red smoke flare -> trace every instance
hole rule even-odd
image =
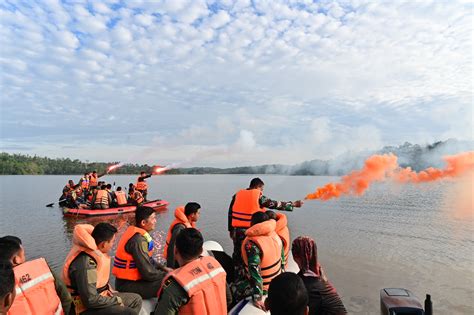
[[[383,181],[390,178],[402,183],[412,182],[413,183],[428,182],[450,177],[451,178],[461,176],[470,170],[474,170],[474,152],[467,152],[456,155],[443,157],[447,164],[446,169],[436,169],[431,167],[421,172],[417,173],[409,168],[399,168],[396,156],[392,154],[374,155],[366,159],[364,167],[360,170],[354,171],[347,175],[343,176],[339,183],[329,183],[322,187],[317,188],[315,192],[307,195],[305,199],[319,199],[326,200],[339,197],[346,194],[359,195],[363,194],[368,187],[375,181]]]

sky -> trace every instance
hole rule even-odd
[[[350,152],[379,149],[386,145],[398,145],[407,142],[425,144],[450,138],[473,140],[473,4],[469,1],[205,1],[198,0],[134,1],[0,1],[0,148],[2,152],[79,159],[85,161],[113,161],[190,166],[234,166],[278,163],[293,164],[312,159],[327,159]]]

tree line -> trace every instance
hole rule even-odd
[[[96,162],[89,163],[81,161],[77,159],[61,158],[51,159],[53,158],[24,155],[22,154],[10,154],[4,152],[0,154],[0,174],[5,175],[79,175],[96,170],[99,173],[105,172],[108,167],[119,162],[110,162],[106,163]],[[142,171],[151,172],[153,167],[146,164],[142,165],[136,164],[127,164],[113,171],[114,174],[136,174]]]

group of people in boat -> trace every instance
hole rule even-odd
[[[128,194],[120,185],[116,189],[111,184],[98,179],[109,172],[99,174],[95,171],[89,173],[85,173],[76,185],[73,180],[69,180],[62,190],[62,194],[59,199],[59,205],[64,207],[71,208],[96,209],[105,209],[130,205],[139,206],[147,201],[148,185],[146,179],[153,175],[145,172],[141,172],[137,179],[136,183],[130,183],[128,189]]]
[[[229,232],[234,244],[234,251],[231,257],[221,251],[203,250],[204,239],[197,227],[201,210],[201,205],[193,201],[176,208],[174,220],[169,227],[163,254],[167,264],[158,263],[153,257],[154,241],[150,234],[156,227],[156,213],[151,207],[139,206],[135,213],[135,224],[128,227],[120,238],[111,267],[111,259],[109,255],[116,238],[117,228],[108,223],[102,222],[94,226],[87,224],[76,224],[73,233],[73,245],[65,260],[61,276],[57,276],[51,269],[44,258],[26,261],[24,248],[20,239],[14,236],[0,237],[0,314],[138,314],[142,306],[142,299],[158,298],[153,315],[176,314],[225,314],[242,299],[250,299],[257,308],[268,310],[272,314],[346,314],[346,310],[337,292],[327,279],[318,260],[316,243],[310,237],[298,237],[291,242],[286,216],[266,209],[290,211],[303,205],[303,201],[285,202],[275,201],[263,196],[264,183],[260,178],[254,178],[247,189],[240,190],[232,198],[228,214]],[[290,250],[299,269],[298,274],[286,271]],[[111,272],[115,277],[115,290],[109,282]]]

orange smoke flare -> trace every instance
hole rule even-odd
[[[430,167],[423,171],[417,173],[410,168],[400,168],[397,163],[397,158],[394,154],[374,155],[366,159],[364,167],[360,170],[354,171],[347,175],[345,175],[339,183],[331,183],[319,188],[313,193],[307,195],[305,199],[318,199],[327,200],[348,194],[359,195],[363,194],[370,184],[376,181],[382,181],[391,178],[401,183],[415,183],[428,182],[438,180],[445,178],[452,178],[460,176],[471,170],[474,170],[474,152],[467,152],[456,155],[443,157],[447,164],[446,169],[438,169]]]

